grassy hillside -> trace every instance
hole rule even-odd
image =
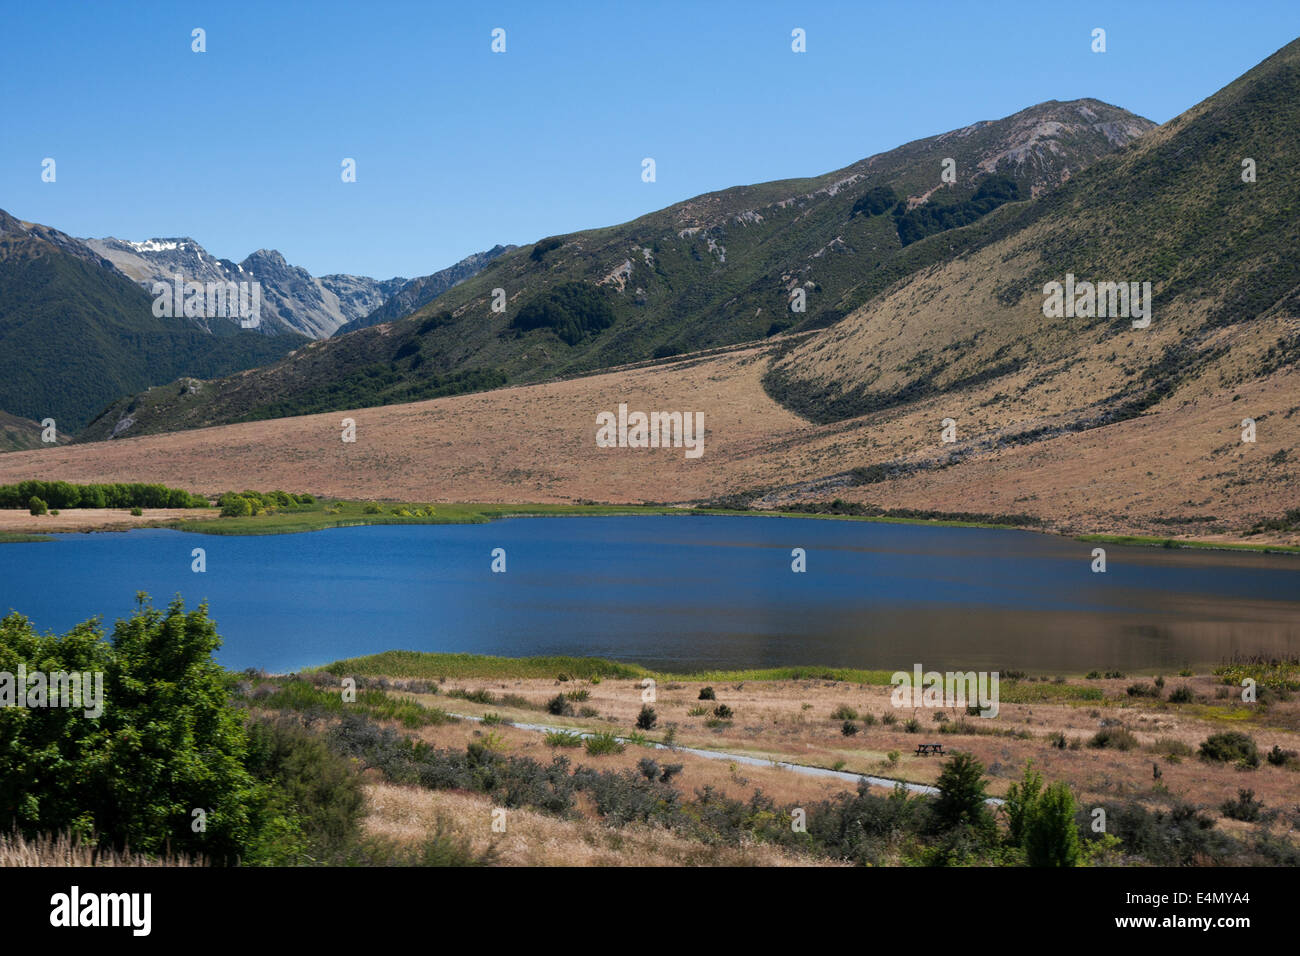
[[[1095,100],[1041,104],[1010,117],[923,139],[819,177],[738,187],[697,197],[625,224],[548,238],[506,254],[406,319],[317,343],[257,373],[209,383],[195,395],[168,388],[138,398],[130,435],[308,412],[386,404],[562,376],[832,324],[900,277],[965,248],[965,234],[954,226],[980,219],[997,207],[1039,195],[1151,128],[1150,122]],[[110,437],[121,421],[124,405],[109,410],[84,433],[89,440]],[[942,160],[956,161],[956,182],[941,181]],[[505,292],[506,311],[492,311],[493,289]],[[791,297],[798,290],[807,298],[804,312],[791,311]]]
[[[1235,82],[1120,153],[1099,160],[1034,204],[1009,204],[963,230],[968,250],[949,262],[914,273],[837,326],[776,361],[766,381],[769,392],[788,407],[818,422],[833,422],[927,400],[940,403],[967,428],[976,420],[984,433],[1029,419],[1056,418],[1001,440],[1021,440],[1123,420],[1159,406],[1196,401],[1223,389],[1269,375],[1300,356],[1300,260],[1299,183],[1287,172],[1300,131],[1300,40],[1283,49]],[[1152,283],[1153,313],[1150,328],[1135,329],[1128,318],[1044,318],[1044,286],[1071,273],[1080,280]],[[1258,181],[1242,182],[1244,158],[1254,159]]]
[[[30,420],[54,418],[61,433],[77,431],[113,400],[183,376],[210,377],[276,359],[305,338],[293,336],[267,337],[232,327],[223,334],[209,334],[182,320],[155,318],[149,294],[87,251],[80,255],[74,241],[43,227],[29,228],[0,211],[0,408]],[[61,247],[45,237],[59,236],[68,243]]]
[[[35,449],[43,447],[41,426],[37,421],[21,418],[0,410],[0,452]],[[64,435],[56,435],[60,444],[66,440]]]

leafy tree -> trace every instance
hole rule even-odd
[[[1031,818],[1040,796],[1043,784],[1042,776],[1032,768],[1032,761],[1028,761],[1021,784],[1012,784],[1005,799],[1004,807],[1008,820],[1010,842],[1015,845],[1021,845],[1024,838],[1026,823]]]
[[[1078,864],[1080,853],[1078,830],[1074,819],[1076,810],[1073,794],[1066,783],[1058,781],[1049,785],[1034,803],[1024,824],[1023,843],[1028,864],[1035,867],[1072,867]]]
[[[244,766],[246,739],[241,713],[228,704],[224,672],[211,656],[221,642],[204,604],[188,613],[179,598],[160,612],[141,593],[133,616],[117,622],[107,642],[97,619],[85,622],[64,635],[39,635],[28,620],[15,612],[0,621],[0,671],[15,673],[22,662],[30,672],[87,672],[102,676],[102,712],[96,715],[88,700],[83,707],[0,707],[0,817],[26,834],[68,831],[146,853],[164,852],[201,853],[216,861],[233,861],[245,853],[256,837],[259,809],[268,795]],[[195,809],[205,811],[205,829],[194,832]]]
[[[957,752],[943,764],[937,785],[940,792],[933,805],[934,818],[941,828],[971,827],[985,835],[991,834],[994,827],[992,817],[986,805],[985,783],[983,779],[984,767],[971,753]]]
[[[34,516],[47,514],[48,509],[45,501],[38,497],[32,496],[28,503],[30,514]]]

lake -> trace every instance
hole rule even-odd
[[[509,656],[567,654],[611,657],[668,670],[817,664],[894,669],[1017,669],[1037,672],[1200,668],[1236,654],[1300,654],[1300,556],[1109,547],[1107,573],[1091,572],[1093,545],[1033,532],[753,516],[634,516],[509,519],[481,525],[368,526],[289,535],[233,537],[148,529],[119,533],[57,535],[54,543],[0,544],[0,611],[19,610],[43,630],[63,631],[98,613],[108,623],[131,612],[135,591],[146,590],[161,607],[179,592],[190,605],[206,600],[225,642],[218,656],[227,667],[284,671],[389,649],[471,652]],[[206,573],[191,571],[192,548],[206,549]],[[806,573],[791,571],[793,548],[806,550]],[[506,573],[491,572],[494,548],[505,548]]]

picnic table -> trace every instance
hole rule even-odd
[[[917,745],[915,754],[919,756],[927,756],[931,754],[943,755],[944,751],[941,743],[922,743]]]

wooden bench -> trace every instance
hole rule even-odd
[[[931,754],[944,755],[943,747],[941,743],[937,743],[929,744],[923,743],[917,745],[915,755],[920,756],[927,756]]]

